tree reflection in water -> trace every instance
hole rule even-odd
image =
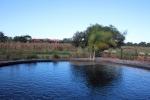
[[[122,72],[121,74],[122,70],[121,72],[122,68],[120,67],[118,67],[114,66],[116,67],[109,65],[101,65],[97,64],[91,65],[77,65],[72,63],[71,71],[72,71],[73,76],[77,77],[79,77],[73,80],[78,81],[82,81],[89,86],[92,86],[94,88],[101,87],[112,84],[114,80],[115,82],[115,83],[120,80],[122,75],[121,76]]]

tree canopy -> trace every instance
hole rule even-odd
[[[4,36],[6,35],[2,32],[0,32],[0,42],[8,42],[12,41],[12,37]]]
[[[106,42],[108,46],[109,43],[109,47],[113,47],[115,46],[119,47],[124,44],[125,36],[125,35],[127,32],[120,33],[122,32],[118,31],[118,29],[111,25],[109,26],[104,26],[98,24],[92,25],[88,27],[85,31],[81,32],[76,32],[73,37],[72,39],[73,41],[73,45],[77,47],[84,47],[82,48],[89,46],[89,38],[91,42],[91,38],[94,38],[95,42],[98,38],[99,41],[101,38],[101,44],[103,39],[103,42],[105,39],[105,44]],[[110,39],[108,42],[108,38]],[[107,42],[106,39],[105,38],[107,38]]]
[[[88,44],[88,34],[85,32],[76,32],[73,37],[72,40],[73,45],[77,47],[80,47],[85,48]]]

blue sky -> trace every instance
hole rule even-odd
[[[109,25],[111,24],[115,26],[122,32],[127,29],[128,33],[126,37],[126,41],[137,42],[143,41],[150,42],[150,0],[0,0],[0,31],[2,31],[7,34],[5,35],[12,36],[29,34],[34,38],[42,38],[61,39],[65,37],[69,38],[70,37],[77,31],[82,31],[86,29],[90,24],[94,24],[96,23],[104,25]]]

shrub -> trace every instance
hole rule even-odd
[[[57,59],[61,58],[60,57],[59,55],[55,53],[55,54],[52,55],[52,58]]]
[[[27,59],[37,59],[39,57],[35,54],[30,54],[32,55],[27,55]]]
[[[87,48],[82,49],[84,48],[77,48],[77,50],[71,53],[71,56],[74,57],[80,58],[80,57],[84,58],[85,57],[89,57],[90,54]]]

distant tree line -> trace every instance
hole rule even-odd
[[[28,35],[16,36],[14,38],[12,37],[4,36],[6,35],[2,32],[0,32],[0,42],[25,42],[23,43],[28,42],[30,42],[32,39],[32,37]]]
[[[19,42],[24,43],[28,42],[37,43],[71,43],[71,40],[67,39],[67,38],[62,40],[52,39],[46,39],[48,38],[44,39],[34,39],[29,35],[23,35],[19,36],[11,37],[6,36],[3,32],[0,32],[0,42],[6,43],[7,42]]]
[[[137,46],[146,47],[150,47],[150,42],[148,43],[144,42],[136,43],[131,42],[127,42],[126,44],[125,42],[125,46]]]
[[[72,38],[64,38],[64,39],[59,42],[63,43],[72,43]]]

